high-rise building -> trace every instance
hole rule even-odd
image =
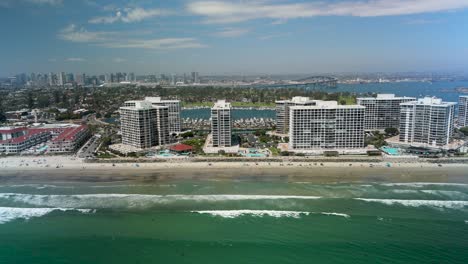
[[[48,74],[48,82],[49,86],[54,86],[55,84],[55,74],[51,72]]]
[[[168,106],[153,106],[149,101],[128,101],[120,108],[121,120],[122,143],[126,145],[130,145],[141,149],[148,148],[159,145],[169,144],[169,135]]]
[[[453,133],[454,121],[454,111],[456,103],[452,102],[443,102],[442,99],[427,97],[415,101],[403,103],[401,104],[400,127],[400,142],[407,143],[415,143],[426,144],[430,146],[442,146],[447,145],[450,141]]]
[[[461,127],[467,127],[468,125],[468,96],[464,95],[466,96],[460,96],[459,98],[459,102],[458,121],[458,126]]]
[[[162,100],[161,97],[146,97],[145,100],[151,102],[153,106],[167,106],[168,108],[169,114],[168,112],[169,118],[169,130],[170,134],[176,133],[180,133],[181,131],[181,117],[180,115],[181,111],[180,100]]]
[[[413,97],[397,97],[393,94],[378,94],[377,97],[373,97],[357,98],[357,104],[361,105],[366,107],[365,114],[365,130],[382,130],[386,128],[399,128],[400,122],[400,104],[403,103],[417,100]]]
[[[66,83],[66,79],[65,74],[64,72],[60,72],[59,74],[58,72],[58,78],[57,85],[62,86]]]
[[[199,73],[197,72],[193,72],[191,73],[192,77],[192,83],[199,83]]]
[[[212,143],[213,147],[230,147],[232,144],[232,135],[231,137],[232,132],[231,111],[231,104],[226,102],[225,100],[218,100],[211,109],[211,121]]]
[[[293,106],[289,107],[290,118],[289,125],[289,149],[294,150],[340,149],[355,149],[364,147],[364,121],[365,107],[358,105],[340,105],[335,101],[321,101],[317,100],[314,105],[307,105]]]
[[[296,96],[298,97],[294,97],[290,100],[282,100],[276,101],[276,132],[280,134],[287,134],[289,129],[289,107],[299,105],[297,106],[302,106],[315,105],[317,101],[313,100],[312,100],[308,97],[304,97]]]

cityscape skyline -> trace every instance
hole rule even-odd
[[[197,71],[206,74],[272,74],[342,72],[466,71],[468,54],[468,37],[463,34],[468,15],[468,1],[460,0],[443,1],[328,1],[312,3],[297,0],[267,1],[163,1],[156,4],[145,1],[97,1],[29,0],[13,1],[7,0],[0,3],[0,28],[8,41],[2,42],[0,52],[3,62],[0,66],[0,77],[7,77],[22,72],[136,72],[143,74],[158,72],[180,73]]]

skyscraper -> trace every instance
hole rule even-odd
[[[192,83],[199,83],[199,73],[197,72],[193,72],[191,73],[192,77]]]
[[[181,121],[180,112],[181,114],[180,100],[162,100],[161,97],[146,97],[145,100],[151,102],[153,106],[167,106],[168,108],[169,124],[169,130],[170,134],[176,133],[180,133],[181,131]]]
[[[149,101],[128,101],[120,108],[121,120],[122,143],[126,145],[130,145],[141,149],[148,148],[159,145],[163,145],[169,143],[168,106],[153,106]]]
[[[365,130],[383,130],[386,128],[399,128],[400,122],[400,104],[403,103],[416,100],[416,98],[410,97],[397,97],[393,94],[378,94],[377,97],[373,97],[357,98],[357,104],[361,105],[366,107],[365,114]]]
[[[400,128],[400,142],[407,143],[415,143],[426,144],[432,146],[442,146],[447,145],[450,141],[453,133],[454,121],[454,111],[456,103],[452,102],[443,102],[442,99],[427,97],[415,101],[403,103],[401,105]]]
[[[211,123],[212,141],[213,147],[230,147],[232,144],[231,136],[232,132],[231,113],[231,104],[226,102],[225,100],[219,100],[214,105],[211,110]]]
[[[57,85],[62,86],[66,83],[66,79],[65,74],[64,72],[60,72],[59,74],[58,72],[58,78]]]
[[[459,106],[458,123],[459,127],[467,127],[468,125],[468,96],[466,95],[464,96],[460,96],[459,99]]]
[[[321,101],[317,100],[314,105],[290,106],[289,141],[289,149],[294,150],[340,149],[355,149],[364,147],[364,117],[365,107],[358,105],[340,105],[335,101]]]
[[[297,105],[302,106],[315,105],[317,101],[313,100],[312,100],[308,97],[304,97],[296,96],[298,97],[294,97],[290,100],[282,100],[276,101],[276,122],[277,120],[276,128],[276,132],[280,134],[287,134],[289,129],[289,107]]]

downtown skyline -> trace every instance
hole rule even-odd
[[[124,71],[141,73],[168,72],[180,73],[196,71],[207,74],[236,74],[342,72],[365,72],[384,71],[393,72],[416,71],[465,71],[468,67],[468,37],[464,33],[464,27],[468,22],[468,1],[459,0],[441,1],[422,1],[418,0],[402,1],[325,1],[319,2],[299,1],[162,1],[156,4],[149,1],[110,1],[24,0],[18,1],[2,0],[0,4],[0,28],[5,40],[0,47],[0,77],[5,77],[21,72],[58,72],[63,71],[91,73]]]

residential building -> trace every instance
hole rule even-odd
[[[147,97],[146,96],[145,101],[149,101],[154,106],[167,106],[168,108],[169,122],[169,133],[171,134],[175,133],[177,134],[181,132],[181,115],[180,117],[181,111],[180,100],[162,100],[161,97]]]
[[[458,126],[461,127],[467,127],[468,125],[468,96],[466,95],[459,97],[458,119]]]
[[[290,100],[282,100],[276,101],[276,132],[280,134],[287,134],[289,129],[289,107],[294,106],[303,106],[314,105],[316,104],[316,100],[312,100],[308,97],[303,97],[297,96],[299,97],[294,97]]]
[[[401,143],[417,143],[435,147],[436,146],[443,146],[449,144],[453,133],[454,121],[454,111],[456,103],[452,102],[443,102],[442,99],[427,97],[415,101],[403,103],[401,104],[400,127],[400,134],[399,138]]]
[[[361,105],[366,107],[365,112],[365,124],[364,126],[366,130],[383,130],[386,128],[399,128],[400,124],[400,104],[403,103],[417,100],[413,97],[397,97],[393,94],[378,94],[377,97],[369,97],[357,98],[357,104]]]
[[[211,121],[212,143],[212,147],[230,147],[232,144],[232,127],[231,108],[231,104],[226,102],[225,100],[218,100],[214,105],[211,110]]]
[[[322,149],[324,150],[331,149],[355,149],[364,147],[364,123],[365,107],[358,105],[340,105],[335,101],[321,101],[317,100],[314,105],[298,105],[289,107],[290,118],[289,119],[289,149],[293,151],[302,151]]]
[[[79,125],[81,126],[71,127],[65,128],[57,137],[53,138],[49,146],[48,151],[52,153],[71,153],[76,151],[90,138],[91,134],[87,126],[85,125]]]
[[[141,149],[148,148],[159,145],[163,145],[169,143],[169,106],[154,106],[151,102],[145,101],[127,101],[120,109],[121,121],[122,143],[126,145],[130,145]]]
[[[41,143],[45,142],[51,138],[51,134],[50,131],[42,129],[31,129],[24,127],[2,127],[0,130],[0,152],[8,154],[17,154],[27,149],[37,145]]]

